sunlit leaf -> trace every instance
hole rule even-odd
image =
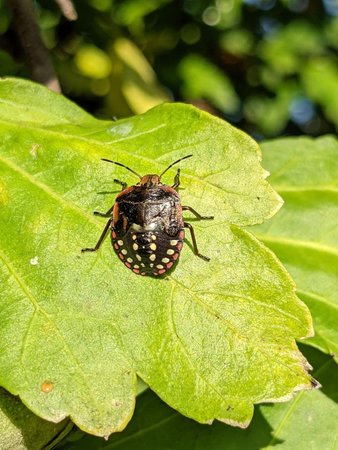
[[[310,61],[304,67],[301,74],[305,89],[309,97],[320,104],[323,108],[328,118],[338,126],[338,65],[335,61],[328,58],[318,58]]]
[[[182,90],[184,97],[190,100],[202,98],[209,100],[214,106],[225,112],[235,112],[239,106],[239,100],[231,82],[224,72],[219,69],[213,64],[206,59],[198,55],[190,54],[181,61],[179,68],[179,72],[183,83]]]
[[[303,68],[300,63],[304,57],[316,55],[321,53],[323,44],[323,39],[318,30],[306,21],[299,21],[295,20],[276,31],[272,36],[268,34],[266,39],[262,40],[258,49],[258,54],[270,65],[278,72],[285,74],[289,74],[297,72]]]
[[[102,436],[124,428],[133,413],[137,373],[164,400],[184,414],[201,422],[221,421],[244,428],[251,421],[254,403],[287,400],[296,390],[311,389],[314,382],[307,372],[308,365],[294,341],[311,335],[312,327],[308,309],[295,295],[293,282],[274,255],[240,226],[260,223],[280,208],[280,199],[265,180],[266,172],[261,168],[258,145],[247,136],[224,122],[187,105],[165,104],[143,115],[116,122],[97,121],[63,98],[39,86],[19,80],[1,80],[0,85],[1,168],[0,249],[1,266],[0,353],[0,383],[12,393],[17,394],[39,416],[56,421],[68,416],[85,431]],[[189,245],[189,235],[177,269],[164,279],[137,276],[117,260],[107,240],[97,254],[81,254],[81,248],[95,243],[105,223],[91,215],[94,209],[107,210],[113,202],[113,195],[105,196],[101,192],[114,190],[113,178],[118,178],[134,184],[136,178],[125,170],[100,162],[100,157],[112,157],[142,173],[160,173],[174,160],[191,152],[195,156],[181,165],[182,201],[203,213],[215,214],[215,221],[194,222],[200,251],[211,257],[210,264],[194,256]],[[166,174],[163,181],[171,184],[173,170]]]
[[[295,85],[291,83],[287,83],[286,85],[279,86],[273,97],[253,96],[247,99],[244,109],[244,114],[250,122],[257,124],[263,133],[267,136],[274,136],[283,130],[289,118],[290,112],[290,106],[293,99],[296,98],[297,92]],[[266,81],[264,73],[262,73],[264,83],[268,82]]]
[[[107,77],[110,73],[112,69],[112,65],[111,61],[109,57],[105,52],[98,48],[92,45],[85,45],[79,49],[75,57],[75,63],[80,72],[84,75],[91,78],[96,79],[102,79]]]

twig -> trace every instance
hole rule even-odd
[[[77,19],[78,17],[76,10],[72,2],[72,0],[55,0],[55,1],[58,5],[62,13],[69,21],[73,21]]]
[[[61,91],[60,85],[55,71],[50,59],[49,53],[42,40],[33,5],[32,0],[7,0],[8,4],[13,16],[13,20],[20,43],[23,49],[30,67],[32,79],[45,85],[56,92],[60,93]]]

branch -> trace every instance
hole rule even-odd
[[[64,17],[70,21],[75,21],[78,17],[77,13],[73,4],[71,0],[55,0],[55,1],[58,5]]]
[[[18,38],[23,49],[28,63],[30,67],[32,79],[40,83],[45,85],[56,92],[61,93],[60,85],[55,71],[50,59],[49,53],[42,40],[33,5],[32,0],[7,0],[9,8],[12,12],[13,20]]]

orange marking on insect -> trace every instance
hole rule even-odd
[[[157,276],[159,274],[157,272],[153,272],[153,275]]]
[[[177,260],[178,256],[179,258],[179,253],[176,253],[172,256],[174,260]]]
[[[137,269],[133,268],[133,270],[132,268],[133,272],[139,274],[140,273],[139,269]]]
[[[177,248],[179,252],[182,248],[183,244],[184,243],[180,242],[177,244]]]
[[[183,230],[181,231],[180,232],[178,236],[179,239],[182,240],[184,239],[185,233]]]
[[[123,223],[122,227],[123,225],[123,229],[126,233],[127,230],[128,224],[128,218],[125,216],[123,216]]]
[[[131,264],[127,262],[124,263],[126,266],[127,267],[130,269],[131,268]]]
[[[124,255],[121,253],[118,254],[119,257],[121,257],[119,258],[123,260],[124,259]]]
[[[113,209],[113,222],[116,223],[117,223],[117,222],[119,218],[119,206],[117,202],[116,202]]]
[[[117,236],[115,231],[113,229],[112,234],[112,238],[115,239],[116,239]]]
[[[117,243],[115,241],[114,246],[114,247],[117,251],[119,248],[119,247]]]
[[[169,270],[173,265],[175,263],[172,262],[170,262],[166,264],[166,266]]]
[[[135,189],[135,187],[133,186],[129,186],[131,187],[128,187],[119,193],[116,198],[117,199],[121,196],[123,196]]]
[[[166,269],[160,269],[162,270],[158,270],[160,271],[158,272],[160,275],[166,272]]]

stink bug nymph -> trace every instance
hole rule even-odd
[[[199,253],[193,228],[191,224],[185,221],[182,216],[182,211],[190,211],[198,220],[206,220],[213,219],[213,216],[202,216],[189,206],[182,206],[177,190],[180,184],[180,169],[178,169],[172,187],[161,183],[161,178],[173,165],[193,155],[188,155],[170,164],[160,175],[152,174],[141,176],[133,170],[123,164],[103,158],[103,160],[123,167],[137,176],[141,180],[135,185],[128,187],[125,182],[114,179],[114,182],[122,186],[121,192],[117,195],[114,205],[105,213],[94,211],[95,216],[110,217],[95,247],[82,249],[82,252],[97,251],[100,247],[106,235],[110,231],[114,250],[125,265],[135,273],[142,275],[161,275],[170,269],[178,260],[183,244],[186,227],[190,232],[194,254],[208,262],[209,258]]]

